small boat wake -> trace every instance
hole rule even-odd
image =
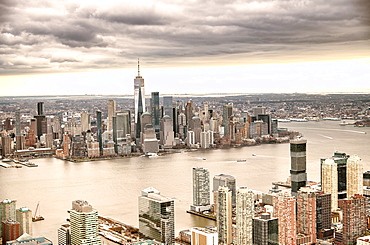
[[[320,134],[319,135],[321,136],[328,139],[332,140],[333,138],[332,137]]]

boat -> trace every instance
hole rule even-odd
[[[291,122],[291,120],[287,119],[277,119],[278,122]]]
[[[252,156],[256,156],[256,154],[252,154]]]
[[[44,217],[40,215],[37,215],[37,213],[39,206],[39,201],[36,208],[35,214],[32,218],[32,222],[36,222],[39,221],[44,220]]]
[[[246,162],[246,159],[238,159],[237,162]]]
[[[308,122],[308,119],[302,118],[304,119],[300,118],[291,118],[290,120],[294,122]]]
[[[5,158],[1,161],[4,162],[12,162],[12,160],[7,158]]]

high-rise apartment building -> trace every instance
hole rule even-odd
[[[327,237],[332,235],[331,228],[332,221],[331,204],[331,194],[325,193],[322,191],[320,192],[316,192],[316,229],[318,236],[316,237],[326,239]]]
[[[159,191],[152,187],[142,190],[142,194],[139,198],[139,230],[144,236],[161,242],[166,245],[170,245],[174,244],[175,233],[174,214],[174,200],[170,198],[160,195]]]
[[[82,132],[86,132],[91,129],[91,123],[90,114],[89,114],[85,112],[81,113],[81,130]]]
[[[337,165],[334,161],[333,159],[326,159],[321,165],[321,188],[324,193],[332,194],[331,195],[331,210],[333,211],[337,210],[338,206],[338,176]]]
[[[236,180],[234,176],[222,173],[222,174],[215,175],[213,179],[213,190],[214,192],[218,191],[219,187],[222,186],[226,186],[231,191],[232,195],[232,205],[235,206],[236,202]],[[216,205],[216,201],[215,199],[215,203]]]
[[[267,213],[262,213],[261,216],[253,219],[253,244],[256,245],[277,245],[279,244],[278,237],[279,232],[278,229],[278,219],[276,218],[271,217],[271,214]]]
[[[21,207],[23,208],[16,209],[16,219],[20,224],[20,234],[22,234],[26,233],[30,235],[32,235],[32,211],[29,209],[25,207]]]
[[[0,203],[0,238],[2,235],[2,222],[8,220],[16,220],[16,200],[12,200],[6,199],[1,202]]]
[[[207,168],[198,167],[194,167],[192,170],[193,186],[193,204],[191,208],[192,210],[195,209],[194,211],[201,211],[206,210],[210,208],[210,183],[209,172]],[[197,209],[202,209],[200,210],[195,210]]]
[[[17,239],[20,235],[20,225],[18,221],[8,219],[8,220],[2,222],[2,245],[6,245],[7,242],[10,241]]]
[[[348,158],[347,163],[347,198],[349,198],[356,194],[362,195],[363,193],[363,165],[361,160],[357,155],[353,155]]]
[[[310,188],[306,187],[302,187],[298,192],[297,199],[297,233],[303,234],[309,238],[310,243],[316,243],[316,194],[314,190]]]
[[[273,213],[273,217],[278,218],[279,244],[284,245],[295,245],[296,243],[297,226],[296,225],[296,198],[292,196],[285,192],[284,193],[280,193],[274,197],[273,204],[274,209]]]
[[[254,195],[252,191],[246,187],[241,187],[237,190],[236,197],[236,244],[253,244],[253,239],[252,232],[253,228],[254,204]]]
[[[346,245],[351,245],[356,243],[356,239],[366,234],[366,228],[367,224],[366,219],[366,198],[361,195],[355,194],[350,198],[339,200],[339,206],[343,213],[343,221],[342,219],[343,227],[343,232],[336,232],[335,237],[335,244]]]
[[[70,224],[68,223],[64,224],[63,223],[59,229],[58,227],[58,244],[61,245],[71,245],[71,239],[70,228]]]
[[[108,120],[107,131],[111,131],[113,128],[113,117],[115,116],[116,112],[116,101],[112,100],[108,100]]]
[[[307,179],[306,166],[306,145],[307,141],[305,140],[300,139],[290,140],[290,146],[291,164],[291,168],[290,172],[291,176],[292,196],[297,196],[297,193],[300,188],[305,186],[306,184]]]
[[[101,240],[98,234],[98,211],[92,208],[92,206],[86,201],[81,200],[77,200],[72,202],[72,209],[68,211],[70,215],[71,244],[76,245],[101,245]]]
[[[222,186],[221,185],[218,189],[217,194],[217,222],[218,240],[219,244],[223,244],[227,245],[232,244],[232,206],[231,202],[232,194],[228,187]]]
[[[145,112],[145,95],[144,80],[140,74],[140,70],[139,59],[138,61],[138,74],[134,80],[134,91],[135,115],[134,115],[136,131],[136,138],[140,138],[141,121],[140,123],[142,113]]]

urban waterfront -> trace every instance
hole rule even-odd
[[[271,181],[285,181],[289,175],[290,165],[289,144],[266,144],[257,146],[239,148],[221,149],[176,153],[153,158],[137,157],[92,162],[74,163],[53,158],[35,159],[31,160],[40,166],[36,168],[20,168],[0,169],[0,196],[2,200],[6,198],[17,200],[17,207],[26,206],[34,210],[39,201],[41,209],[40,213],[45,217],[44,221],[33,223],[34,235],[40,235],[45,236],[57,243],[57,229],[69,216],[67,212],[70,208],[73,200],[82,199],[89,201],[94,208],[98,210],[100,215],[112,217],[123,222],[138,227],[138,197],[142,189],[152,186],[159,190],[164,195],[175,199],[175,217],[176,233],[182,229],[198,226],[204,226],[215,222],[185,213],[192,201],[192,186],[191,171],[192,167],[203,167],[208,168],[212,177],[217,174],[224,173],[236,176],[238,186],[247,186],[251,189],[266,192],[271,188]],[[360,155],[364,164],[364,171],[370,170],[370,160],[369,143],[370,127],[358,128],[351,126],[339,126],[339,121],[325,121],[315,122],[302,122],[280,123],[279,127],[287,127],[292,130],[301,132],[308,141],[307,146],[307,166],[308,180],[319,181],[320,172],[319,165],[319,158],[329,157],[336,151]],[[238,159],[246,159],[246,162],[237,162]]]

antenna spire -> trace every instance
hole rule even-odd
[[[139,57],[138,60],[138,76],[140,76],[140,70]]]

